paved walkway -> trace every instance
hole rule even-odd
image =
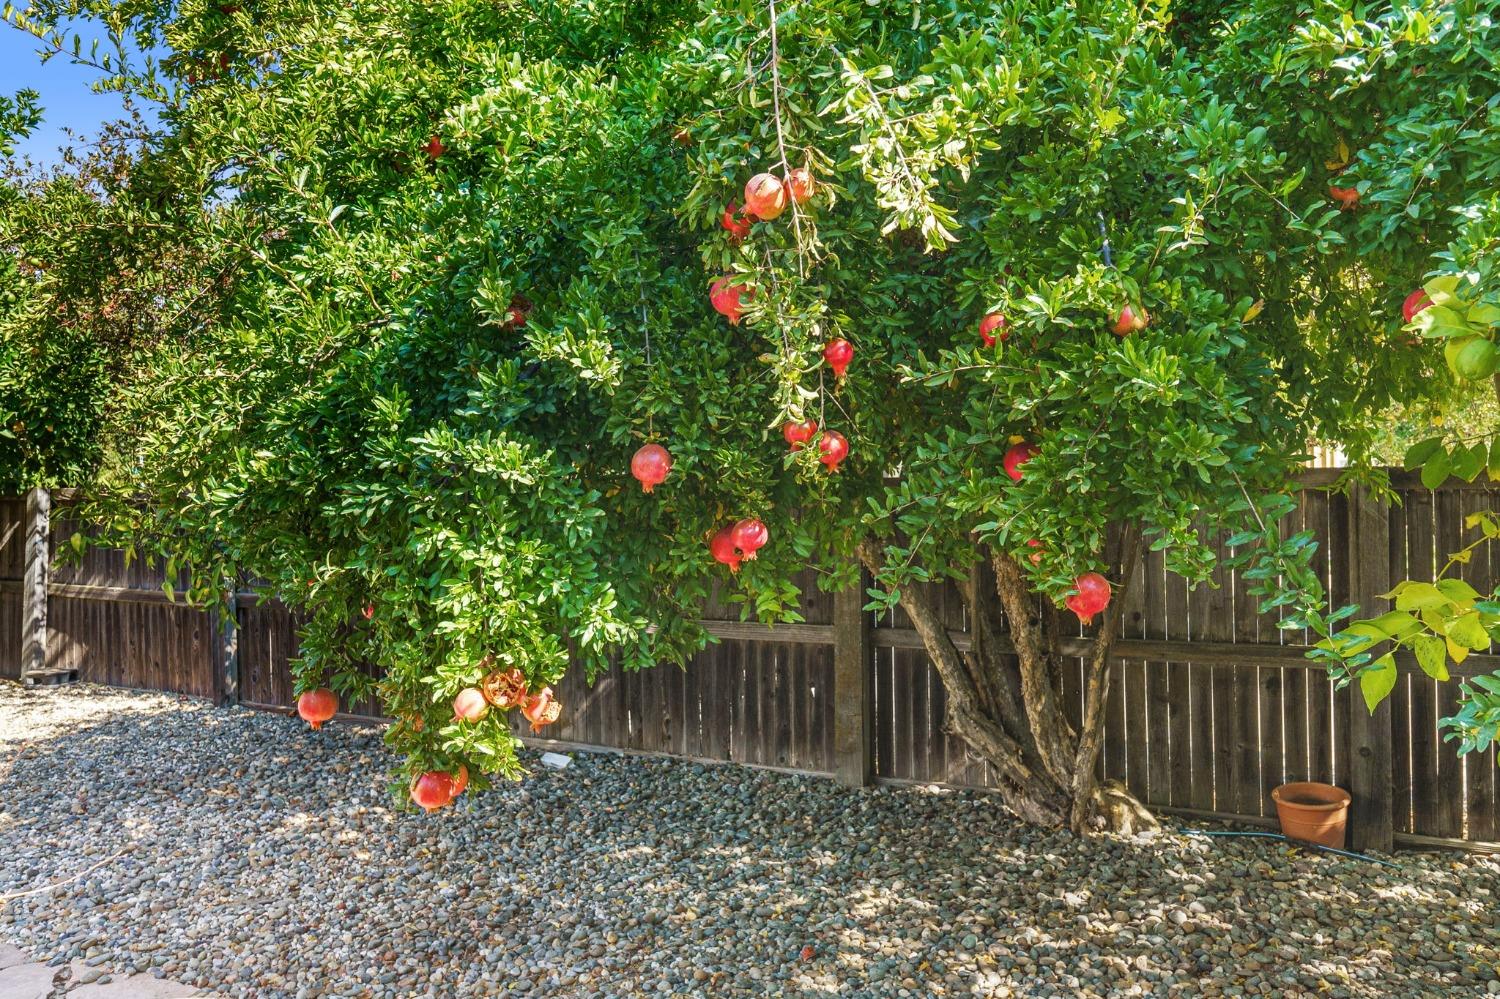
[[[12,946],[0,942],[0,999],[53,999],[64,996],[74,999],[169,999],[205,995],[188,986],[142,974],[113,978],[106,969],[75,961],[69,965],[54,967],[31,961],[27,954]]]

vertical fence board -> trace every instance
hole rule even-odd
[[[1438,806],[1437,759],[1439,748],[1436,725],[1437,716],[1435,682],[1424,675],[1413,674],[1410,683],[1411,741],[1413,816],[1413,833],[1430,836],[1435,826]],[[1414,491],[1406,496],[1408,572],[1411,579],[1429,581],[1434,577],[1435,548],[1432,496],[1424,491]]]
[[[1401,673],[1389,699],[1392,705],[1392,771],[1393,828],[1396,833],[1412,832],[1413,807],[1412,696],[1412,676],[1408,673]],[[1402,496],[1390,509],[1388,543],[1390,578],[1399,580],[1408,578],[1408,530],[1407,507]],[[1352,684],[1344,693],[1349,699],[1351,713],[1360,696]],[[1348,601],[1354,583],[1351,578],[1351,589],[1343,592],[1344,602]]]
[[[1497,766],[1495,746],[1491,745],[1486,751],[1470,753],[1464,760],[1467,788],[1465,837],[1473,840],[1492,841],[1500,837],[1500,818],[1497,814]],[[1500,580],[1500,547],[1487,539],[1476,548],[1469,564],[1460,568],[1460,576],[1482,593],[1492,590]],[[1490,509],[1494,496],[1476,492],[1463,494],[1460,516],[1465,518],[1472,514]],[[1466,531],[1463,539],[1466,543],[1476,537],[1475,531]],[[1450,751],[1454,744],[1446,743]]]
[[[1457,754],[1453,745],[1443,742],[1440,733],[1435,736],[1438,786],[1450,791],[1439,794],[1430,834],[1448,838],[1462,838],[1466,797],[1464,790],[1465,760]],[[1465,542],[1459,492],[1455,490],[1438,491],[1434,496],[1434,523],[1436,564],[1439,571],[1444,567],[1450,554],[1461,549]],[[1455,683],[1434,683],[1435,713],[1437,718],[1452,716],[1458,709],[1459,686]],[[1448,575],[1462,575],[1455,570]]]

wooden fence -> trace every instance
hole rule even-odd
[[[1491,844],[1500,839],[1500,795],[1494,750],[1461,758],[1442,739],[1437,719],[1456,710],[1456,683],[1437,684],[1404,657],[1395,693],[1372,718],[1352,688],[1336,692],[1320,668],[1303,657],[1309,636],[1277,629],[1236,574],[1218,569],[1212,585],[1191,590],[1153,554],[1146,558],[1129,590],[1109,693],[1102,769],[1156,809],[1274,825],[1270,789],[1289,780],[1323,780],[1349,788],[1355,796],[1354,844],[1369,849],[1405,844]],[[705,609],[707,628],[720,640],[680,669],[668,667],[636,674],[612,672],[591,685],[572,673],[557,691],[566,711],[547,745],[604,747],[825,774],[855,785],[880,780],[991,787],[989,768],[943,731],[944,691],[904,613],[863,613],[859,593],[823,594],[804,579],[803,624],[768,627],[739,621],[733,610],[714,605]],[[49,566],[36,539],[48,536],[54,553],[76,527],[63,518],[48,519],[45,494],[0,502],[0,676],[72,676],[100,683],[180,692],[282,710],[292,703],[288,662],[297,651],[295,619],[281,604],[242,593],[233,621],[167,601],[159,572],[138,564],[126,568],[119,552],[91,549],[78,567]],[[1335,471],[1306,472],[1293,526],[1319,534],[1318,570],[1334,601],[1382,609],[1378,596],[1401,578],[1431,579],[1448,553],[1468,542],[1462,522],[1470,512],[1500,509],[1500,488],[1454,482],[1433,492],[1396,473],[1399,505],[1378,504],[1362,491],[1328,493]],[[1483,591],[1500,576],[1500,545],[1484,544],[1460,574]],[[931,593],[958,645],[966,644],[968,622],[955,590],[945,583]],[[1066,674],[1065,702],[1076,723],[1082,711],[1082,659]],[[1471,656],[1455,676],[1500,670],[1500,655]],[[348,706],[351,715],[379,715],[374,703]]]

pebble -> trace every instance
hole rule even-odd
[[[398,809],[388,790],[392,761],[375,729],[332,724],[316,734],[294,719],[169,695],[78,685],[30,690],[0,682],[0,829],[0,894],[76,878],[49,892],[15,898],[0,909],[0,944],[14,944],[56,967],[76,959],[102,982],[134,972],[180,980],[217,994],[270,999],[329,997],[843,996],[1444,996],[1500,994],[1500,860],[1454,853],[1400,853],[1400,871],[1253,838],[1195,838],[1168,831],[1150,837],[1083,839],[1014,822],[991,794],[912,787],[854,791],[825,780],[655,758],[577,753],[568,769],[548,770],[527,752],[528,775],[430,817]]]

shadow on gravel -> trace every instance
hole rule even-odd
[[[431,817],[396,810],[387,792],[388,757],[375,730],[333,726],[314,734],[294,720],[161,695],[82,687],[24,694],[0,684],[0,894],[63,882],[52,890],[9,900],[0,911],[0,934],[43,958],[103,954],[117,971],[157,969],[184,982],[246,996],[720,996],[1221,995],[1231,983],[1250,996],[1442,996],[1500,991],[1495,905],[1500,865],[1456,855],[1401,855],[1402,871],[1300,852],[1265,840],[1083,840],[1016,824],[985,794],[907,788],[852,792],[827,781],[656,759],[579,755],[564,772],[544,770]]]

